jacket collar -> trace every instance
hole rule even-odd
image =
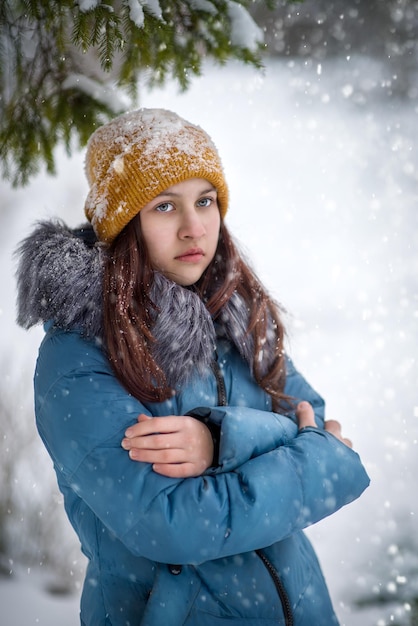
[[[39,222],[34,230],[20,245],[17,251],[19,258],[17,274],[18,293],[17,304],[18,314],[17,321],[23,328],[29,328],[36,324],[53,320],[54,325],[66,330],[79,330],[86,338],[103,340],[102,294],[103,286],[103,265],[105,249],[96,239],[90,224],[73,231],[61,222]],[[164,372],[170,385],[176,386],[187,381],[193,373],[206,371],[213,358],[217,335],[224,336],[231,341],[251,367],[253,356],[253,338],[246,333],[248,319],[247,306],[237,294],[233,295],[223,309],[215,328],[212,318],[199,296],[191,290],[180,286],[156,272],[151,297],[159,311],[152,331],[155,338],[154,357]]]

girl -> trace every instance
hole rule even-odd
[[[40,348],[35,375],[35,410],[38,430],[53,462],[69,519],[77,533],[88,562],[81,602],[81,624],[88,626],[167,626],[260,625],[329,626],[337,622],[317,558],[302,530],[358,497],[369,484],[367,475],[349,441],[342,438],[338,422],[324,422],[324,402],[297,371],[283,350],[284,330],[279,310],[238,252],[223,221],[228,207],[228,191],[218,153],[206,132],[168,111],[143,109],[120,116],[94,132],[87,148],[86,168],[90,189],[84,210],[91,225],[72,231],[60,223],[41,223],[21,245],[18,278],[18,322],[26,328],[43,321],[47,332]]]

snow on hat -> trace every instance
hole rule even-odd
[[[99,240],[109,243],[119,234],[132,218],[136,216],[146,204],[169,187],[190,178],[205,178],[216,188],[221,217],[225,216],[228,205],[228,192],[219,155],[211,139],[201,128],[190,123],[172,112],[161,109],[140,109],[119,116],[96,130],[89,139],[86,156],[86,174],[90,187],[85,206],[85,212],[94,229]]]

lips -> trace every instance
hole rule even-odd
[[[181,254],[175,257],[177,261],[178,260],[188,262],[196,262],[201,260],[204,255],[203,249],[199,248],[192,248]]]

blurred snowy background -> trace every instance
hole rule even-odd
[[[232,62],[221,69],[208,65],[186,94],[179,94],[175,85],[141,95],[141,105],[172,109],[209,132],[221,152],[231,192],[231,207],[226,220],[262,279],[288,311],[289,351],[302,372],[327,400],[329,418],[339,419],[366,464],[373,484],[359,501],[307,531],[318,551],[342,626],[418,625],[418,365],[418,73],[409,55],[383,56],[359,47],[348,54],[298,54],[268,59],[263,73]],[[84,562],[64,515],[51,464],[36,435],[33,423],[32,375],[42,328],[24,332],[15,325],[14,249],[37,219],[60,216],[73,227],[82,221],[87,185],[84,178],[82,153],[70,158],[59,154],[57,178],[40,175],[27,187],[17,191],[0,181],[2,205],[0,237],[1,280],[0,301],[1,338],[0,377],[0,622],[1,626],[51,625],[76,626]]]

